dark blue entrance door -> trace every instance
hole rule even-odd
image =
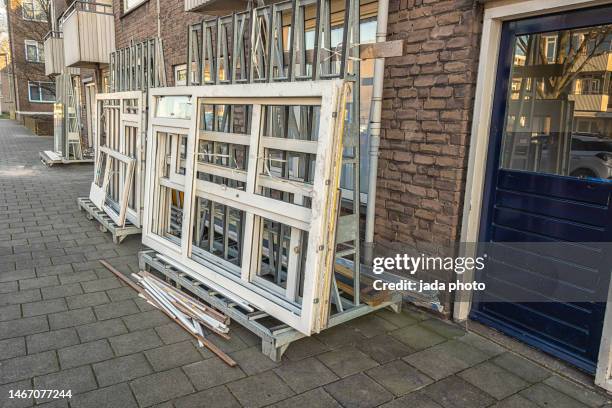
[[[491,126],[484,204],[479,241],[496,245],[533,243],[532,247],[510,245],[487,262],[487,268],[478,277],[487,284],[490,296],[474,300],[471,317],[569,362],[590,373],[595,371],[605,309],[605,301],[612,265],[607,243],[612,241],[612,7],[605,7],[504,23]],[[555,298],[549,295],[545,287],[569,295]],[[555,251],[555,243],[571,249],[571,258],[566,251]]]

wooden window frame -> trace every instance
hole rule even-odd
[[[173,261],[186,273],[204,282],[213,282],[254,306],[307,335],[319,331],[327,326],[338,203],[344,117],[346,99],[349,85],[341,80],[287,83],[196,86],[149,89],[149,114],[145,192],[145,212],[143,228],[143,243]],[[261,149],[277,142],[262,135],[261,111],[263,105],[307,105],[320,106],[318,134],[316,143],[284,139],[291,147],[316,152],[315,173],[312,187],[311,208],[269,198],[257,193],[258,180],[267,179],[261,176]],[[238,134],[235,140],[250,141],[247,174],[233,174],[234,179],[246,177],[246,188],[242,190],[197,179],[197,166],[201,167],[196,158],[197,142],[205,132],[199,130],[199,104],[202,98],[208,104],[251,105],[251,134]],[[287,294],[275,293],[260,285],[253,279],[256,269],[255,258],[259,244],[253,238],[258,223],[263,217],[309,233],[301,301],[299,305],[287,299]],[[239,277],[212,263],[205,265],[192,259],[193,207],[197,195],[245,211],[242,260]],[[180,244],[153,233],[155,217],[158,212],[158,186],[162,182],[172,189],[178,184],[168,178],[159,177],[160,159],[157,153],[158,132],[187,135],[186,173],[184,177],[184,203]],[[165,96],[187,96],[191,98],[191,114],[189,119],[155,117],[158,99]],[[296,289],[295,280],[288,276],[286,291],[294,297]],[[277,187],[291,189],[293,183],[277,179],[272,182]],[[176,162],[174,156],[169,163]]]
[[[145,100],[144,93],[140,91],[128,91],[124,92],[96,94],[95,116],[96,122],[94,140],[96,155],[94,170],[94,181],[91,186],[90,193],[90,198],[95,205],[109,215],[117,225],[124,226],[127,220],[137,227],[141,227],[144,189],[144,120]],[[107,183],[106,177],[110,176],[110,169],[108,156],[125,163],[131,162],[132,169],[120,174],[120,186],[119,211],[107,205],[106,200],[108,185],[100,186],[96,184],[96,177],[102,175]],[[105,101],[119,101],[118,105],[113,105],[114,113],[108,117],[101,118]],[[106,143],[102,146],[99,132],[103,129],[107,129]],[[128,146],[128,131],[133,133],[129,136],[135,138],[135,146]],[[102,154],[107,155],[107,166],[101,170]],[[133,199],[133,208],[128,204],[131,195]],[[130,105],[127,101],[134,101],[136,105]],[[136,180],[133,184],[132,179]]]

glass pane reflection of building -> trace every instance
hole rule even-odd
[[[502,145],[501,168],[583,178],[612,179],[612,88],[610,79],[612,74],[612,24],[572,30],[517,36],[514,42],[513,63],[506,108],[506,114]]]

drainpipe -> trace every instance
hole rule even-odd
[[[369,160],[369,177],[366,216],[365,242],[364,253],[365,263],[369,265],[372,261],[373,256],[376,194],[377,184],[377,176],[378,158],[380,142],[381,119],[384,76],[385,58],[376,58],[374,67],[373,90],[370,111],[370,137]],[[389,0],[379,0],[378,3],[376,42],[386,42],[387,30]]]

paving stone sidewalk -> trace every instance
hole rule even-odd
[[[383,311],[331,329],[291,345],[280,365],[261,354],[258,339],[240,326],[232,325],[230,341],[214,341],[240,364],[231,369],[205,349],[197,348],[188,334],[137,297],[97,262],[104,258],[126,274],[138,270],[137,253],[140,248],[139,237],[130,237],[117,246],[77,209],[76,197],[88,195],[93,170],[91,165],[45,167],[38,161],[38,151],[52,148],[53,139],[35,136],[14,121],[0,120],[0,408],[37,406],[82,408],[171,407],[349,407],[422,408],[463,407],[467,408],[610,407],[610,397],[581,386],[476,334],[466,332],[414,309],[400,314]],[[73,398],[60,400],[9,399],[9,390],[44,389],[72,390]]]

